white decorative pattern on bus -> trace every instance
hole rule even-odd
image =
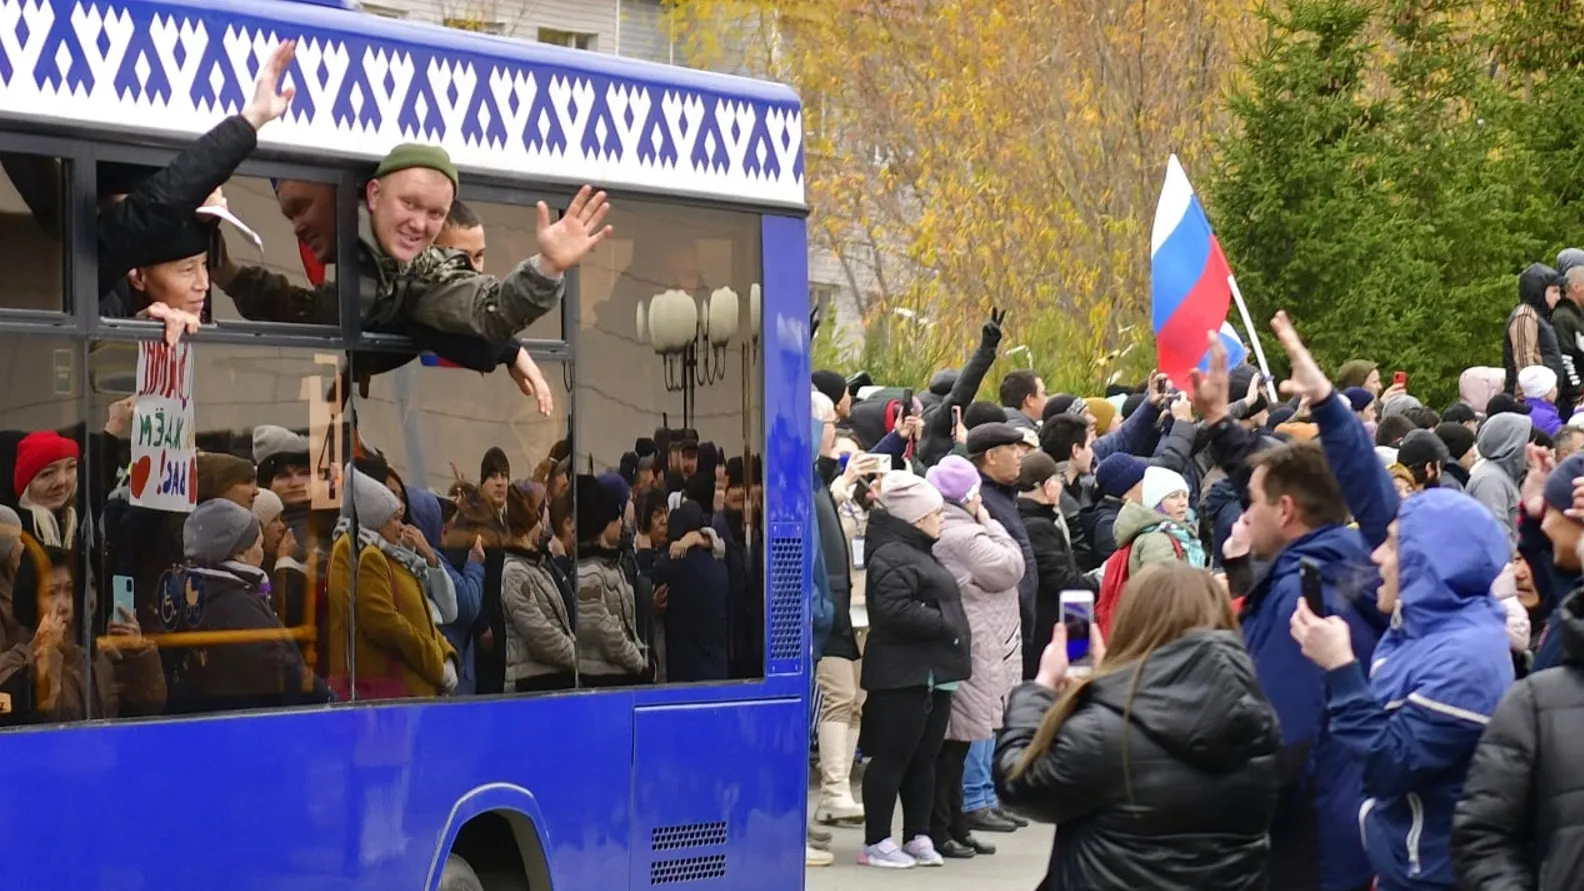
[[[242,2],[224,13],[149,2],[87,2],[68,0],[0,0],[0,117],[44,118],[94,127],[188,136],[199,134],[242,106],[266,52],[281,38],[296,38],[300,45],[286,78],[298,91],[290,114],[261,133],[263,143],[373,159],[403,141],[441,144],[464,169],[682,192],[732,199],[800,206],[804,201],[801,114],[798,102],[749,98],[400,41],[267,19]],[[347,26],[385,27],[347,13]]]

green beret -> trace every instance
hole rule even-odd
[[[400,144],[390,151],[377,167],[374,175],[377,180],[400,171],[417,168],[433,170],[442,173],[452,182],[454,189],[459,188],[459,175],[457,169],[444,149],[434,146],[415,143]]]

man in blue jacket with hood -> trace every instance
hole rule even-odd
[[[1262,686],[1281,723],[1283,741],[1278,760],[1281,781],[1277,812],[1271,827],[1270,887],[1289,891],[1364,891],[1375,874],[1361,842],[1358,819],[1363,779],[1361,765],[1327,727],[1325,674],[1304,656],[1290,634],[1290,623],[1302,596],[1299,566],[1307,558],[1320,566],[1326,610],[1346,623],[1353,653],[1367,662],[1386,624],[1370,598],[1370,551],[1384,541],[1392,518],[1384,498],[1392,492],[1389,480],[1357,517],[1359,529],[1348,528],[1348,508],[1337,479],[1366,479],[1379,462],[1347,403],[1332,397],[1332,386],[1316,368],[1294,361],[1294,379],[1283,386],[1295,395],[1308,397],[1323,430],[1321,445],[1298,443],[1267,448],[1258,433],[1243,429],[1228,413],[1229,383],[1225,352],[1211,335],[1211,372],[1195,375],[1194,402],[1223,465],[1252,465],[1245,506],[1253,556],[1271,566],[1246,594],[1240,617],[1244,638]],[[1335,422],[1338,411],[1353,425],[1345,428]]]
[[[1357,517],[1396,515],[1371,556],[1381,575],[1375,601],[1379,611],[1393,618],[1367,664],[1355,655],[1354,635],[1342,618],[1317,616],[1301,600],[1291,622],[1291,633],[1309,659],[1326,672],[1329,734],[1363,767],[1363,799],[1358,820],[1380,891],[1456,888],[1450,841],[1453,814],[1480,736],[1514,676],[1507,645],[1505,613],[1490,591],[1512,555],[1505,533],[1490,512],[1467,494],[1431,488],[1400,503],[1387,473],[1373,454],[1360,423],[1328,395],[1313,405],[1329,459],[1349,471],[1340,476],[1348,505]],[[1274,325],[1292,360],[1295,379],[1308,380],[1310,393],[1324,392],[1323,376],[1284,316]]]

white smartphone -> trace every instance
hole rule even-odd
[[[1069,673],[1074,676],[1086,678],[1094,668],[1090,643],[1094,616],[1094,593],[1087,590],[1065,590],[1060,593],[1061,616],[1066,629]]]
[[[863,473],[874,475],[883,475],[892,468],[892,457],[885,453],[861,453]]]

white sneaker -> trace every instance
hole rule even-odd
[[[932,839],[924,835],[920,835],[908,842],[903,849],[906,854],[914,859],[917,865],[921,867],[938,867],[944,865],[944,859],[934,848]]]
[[[863,823],[865,815],[863,807],[849,798],[847,801],[839,801],[823,802],[816,808],[815,819],[820,824],[830,826],[850,826]]]
[[[879,843],[866,846],[859,852],[858,865],[895,869],[910,869],[917,865],[915,859],[897,846],[894,840],[888,838]]]
[[[830,852],[817,849],[811,846],[806,845],[805,850],[805,867],[826,867],[831,865],[834,861],[834,857]]]

